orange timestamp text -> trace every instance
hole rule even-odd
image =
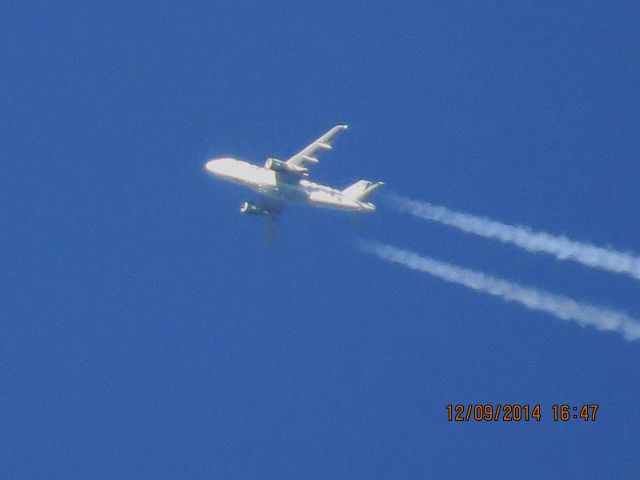
[[[543,416],[543,410],[540,404],[512,404],[448,404],[446,408],[448,422],[466,422],[470,421],[483,422],[501,422],[540,421]],[[579,405],[561,404],[553,404],[551,408],[551,418],[555,421],[567,422],[573,420],[594,421],[600,404],[583,404]]]

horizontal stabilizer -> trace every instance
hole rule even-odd
[[[374,183],[370,181],[366,180],[361,180],[342,190],[342,194],[347,197],[360,201],[362,201],[370,194],[384,184],[384,182],[378,182]]]

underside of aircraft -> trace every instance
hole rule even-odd
[[[266,223],[273,225],[287,202],[305,203],[327,208],[357,212],[373,212],[376,206],[365,199],[384,183],[360,180],[342,190],[312,182],[308,179],[309,175],[308,165],[319,163],[319,155],[322,151],[331,150],[333,140],[339,132],[347,129],[348,125],[337,125],[286,161],[271,157],[267,158],[263,166],[257,165],[231,157],[211,159],[205,163],[206,170],[216,176],[252,189],[258,193],[258,198],[255,202],[243,201],[239,212],[262,216]]]

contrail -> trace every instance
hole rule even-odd
[[[385,244],[369,241],[360,243],[360,248],[367,253],[373,254],[389,262],[401,264],[411,269],[427,273],[446,281],[466,286],[474,290],[498,297],[504,301],[518,303],[529,309],[547,312],[562,320],[573,320],[584,326],[589,325],[601,330],[616,331],[622,334],[626,340],[640,340],[640,323],[623,313],[579,302],[567,297],[554,294],[494,277],[484,273],[467,269]]]
[[[628,275],[640,281],[640,257],[607,248],[598,247],[591,244],[571,240],[564,236],[558,236],[543,232],[536,232],[525,226],[510,225],[465,213],[453,211],[445,207],[392,195],[388,195],[390,206],[400,211],[409,213],[417,217],[434,221],[459,229],[466,232],[512,244],[532,253],[541,252],[550,254],[561,260],[572,260],[594,268]]]

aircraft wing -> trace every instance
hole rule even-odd
[[[293,156],[285,162],[292,165],[303,167],[307,163],[312,163],[314,164],[319,162],[317,155],[321,150],[329,150],[333,147],[331,143],[336,135],[341,131],[347,129],[349,125],[336,125],[315,141]]]
[[[257,205],[263,212],[265,216],[277,217],[284,208],[284,202],[272,198],[266,195],[262,194],[258,196]]]
[[[265,241],[267,246],[270,247],[274,242],[276,234],[277,219],[284,207],[284,203],[273,199],[265,195],[260,195],[256,204],[265,212],[262,216],[263,218],[263,224],[265,232]]]

